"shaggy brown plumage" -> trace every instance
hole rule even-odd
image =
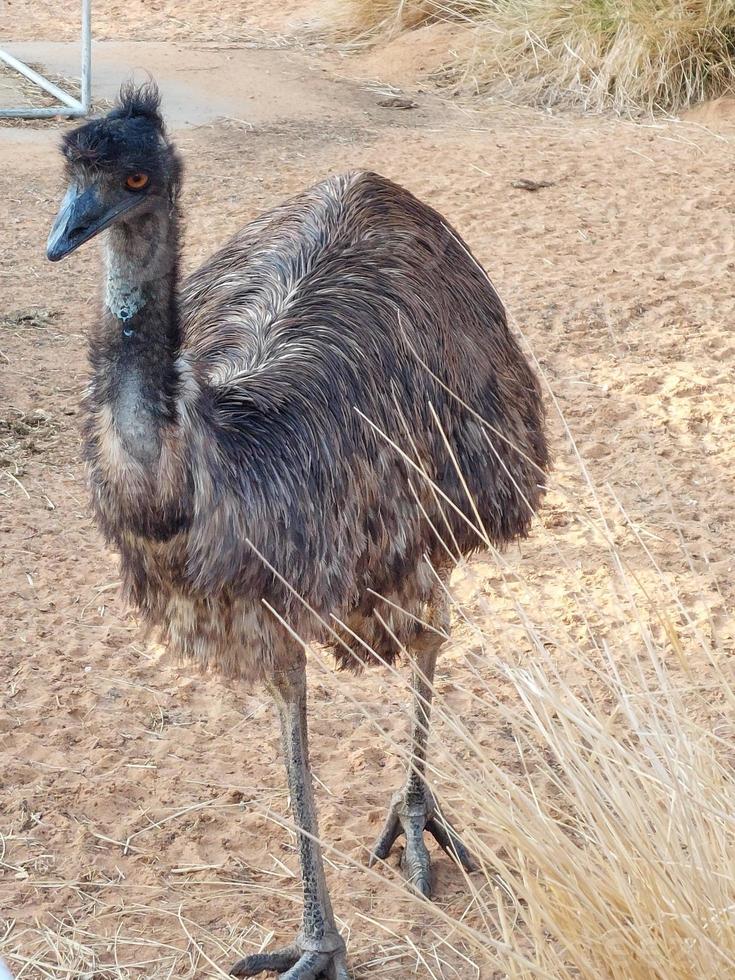
[[[410,643],[435,579],[430,566],[480,547],[475,508],[491,541],[498,546],[526,533],[540,497],[547,458],[538,385],[507,326],[501,300],[459,236],[438,213],[376,173],[358,172],[326,180],[250,224],[184,283],[179,298],[181,338],[174,365],[177,390],[162,435],[164,451],[158,468],[141,467],[116,444],[101,385],[94,383],[86,403],[86,437],[97,515],[107,535],[120,550],[126,587],[148,621],[161,625],[169,642],[182,653],[228,673],[253,678],[288,656],[291,640],[264,601],[306,640],[333,640],[322,624],[345,623],[367,646],[341,628],[334,652],[343,666],[372,659],[367,647],[391,662],[399,644]],[[394,442],[427,476],[421,476],[387,440]],[[99,337],[94,337],[91,361],[100,364]],[[469,502],[457,469],[461,471],[475,504]]]

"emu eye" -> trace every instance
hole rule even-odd
[[[142,173],[135,173],[127,177],[125,181],[125,185],[128,189],[136,191],[141,190],[146,187],[149,182],[149,175]]]

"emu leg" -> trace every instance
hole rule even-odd
[[[336,928],[327,887],[318,835],[318,825],[309,764],[306,707],[306,682],[304,661],[291,671],[275,674],[268,685],[277,705],[281,723],[282,739],[293,817],[299,832],[298,841],[304,896],[304,906],[302,928],[293,944],[280,950],[247,956],[232,967],[231,976],[250,977],[265,971],[277,972],[282,980],[349,980],[344,943]]]
[[[370,866],[387,857],[395,841],[401,834],[405,834],[406,842],[401,864],[410,885],[421,895],[430,899],[432,889],[430,856],[424,840],[424,830],[428,831],[445,851],[451,855],[468,872],[475,870],[476,866],[469,852],[455,831],[439,811],[436,801],[425,781],[426,753],[429,731],[433,682],[437,657],[443,639],[435,634],[426,633],[415,653],[413,665],[413,689],[414,713],[411,756],[406,784],[391,800],[389,814],[384,828],[375,844],[369,860]]]

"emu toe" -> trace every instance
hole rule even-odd
[[[340,936],[330,936],[328,940],[322,944],[312,941],[301,943],[300,937],[293,945],[271,952],[266,952],[250,955],[237,962],[230,971],[230,977],[253,977],[265,972],[277,973],[280,980],[351,980],[347,967],[345,945]],[[313,948],[323,944],[323,949]]]
[[[456,832],[441,814],[432,793],[425,786],[422,792],[410,792],[406,789],[397,792],[391,802],[388,818],[372,850],[369,861],[370,868],[379,860],[385,860],[399,836],[404,833],[406,840],[400,866],[411,888],[426,898],[431,898],[432,888],[431,860],[424,838],[424,832],[428,831],[442,848],[469,873],[478,869],[470,853]]]

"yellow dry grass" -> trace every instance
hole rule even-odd
[[[574,105],[595,111],[611,109],[624,113],[679,110],[697,102],[732,92],[735,79],[735,7],[727,0],[470,0],[432,0],[428,3],[410,5],[412,17],[404,17],[405,4],[353,0],[349,7],[355,33],[388,26],[410,27],[430,18],[457,18],[475,27],[474,45],[461,56],[456,67],[479,90],[507,96],[514,100],[545,106]]]
[[[434,0],[370,0],[366,3],[361,0],[328,0],[320,9],[319,23],[333,37],[343,40],[354,39],[360,42],[366,42],[377,36],[391,36],[401,31],[413,29],[437,16],[437,7]]]

